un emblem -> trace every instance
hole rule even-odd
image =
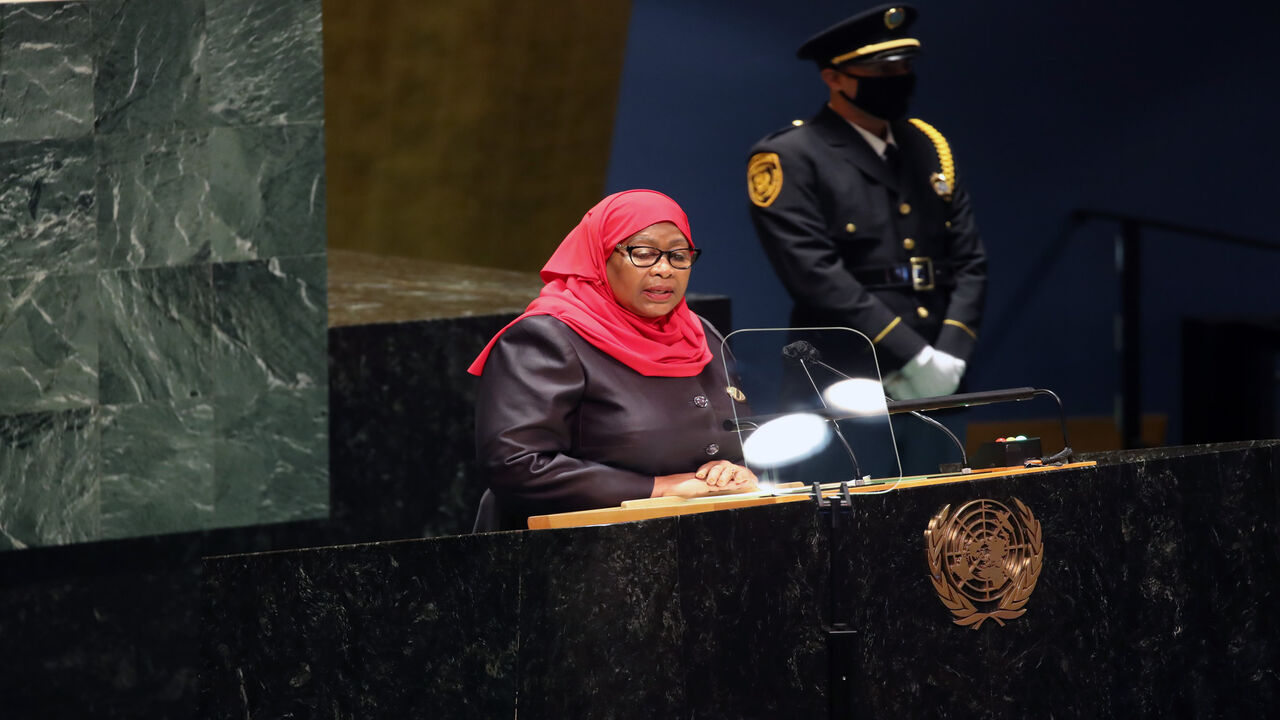
[[[1042,528],[1029,509],[1014,497],[1015,511],[991,499],[974,500],[949,513],[951,505],[944,506],[931,520],[924,534],[931,582],[941,602],[951,611],[956,624],[977,629],[988,619],[993,619],[1000,625],[1025,613],[1025,607],[1038,579],[1043,563]]]

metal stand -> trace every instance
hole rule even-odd
[[[833,720],[843,720],[853,717],[853,691],[852,672],[855,665],[857,642],[857,632],[841,622],[827,627],[827,641],[829,676],[828,682],[829,704],[829,717]]]
[[[1117,422],[1124,449],[1141,448],[1141,378],[1141,307],[1142,241],[1139,224],[1134,219],[1123,219],[1121,223],[1121,231],[1116,240],[1116,260],[1120,286],[1121,303],[1116,322],[1118,326],[1116,337],[1120,374],[1119,392],[1116,400]]]
[[[828,545],[830,550],[829,585],[829,622],[824,628],[827,638],[829,719],[842,720],[853,717],[853,682],[857,653],[857,632],[844,622],[837,622],[836,577],[845,570],[843,565],[837,566],[838,562],[835,547],[836,534],[841,525],[850,526],[853,514],[852,499],[849,490],[849,482],[840,482],[839,490],[831,498],[823,498],[820,482],[813,482],[815,505],[818,512],[827,516],[829,523]]]
[[[817,510],[821,513],[828,515],[831,528],[839,527],[841,514],[846,513],[852,518],[852,504],[848,481],[841,481],[838,494],[830,498],[823,498],[821,484],[815,481],[812,485]]]

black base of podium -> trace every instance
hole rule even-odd
[[[1280,700],[1280,627],[1275,611],[1280,575],[1280,442],[1268,442],[1109,453],[1099,466],[854,496],[855,512],[837,533],[811,503],[800,502],[608,526],[481,535],[208,559],[205,563],[202,708],[205,720],[251,717],[645,718],[820,718],[840,711],[846,717],[1054,718],[1266,717]],[[961,626],[931,584],[923,532],[941,508],[983,499],[1025,503],[1042,529],[1043,567],[1021,618]]]

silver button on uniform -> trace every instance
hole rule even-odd
[[[705,451],[707,455],[714,455],[718,453],[720,448],[718,444],[714,443],[710,443],[705,447]]]
[[[709,401],[707,397],[703,395],[698,395],[693,398],[694,405],[700,408],[705,408],[709,406]]]

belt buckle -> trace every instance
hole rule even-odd
[[[912,289],[918,291],[926,291],[935,289],[935,277],[932,259],[928,257],[912,257],[909,259],[910,265]]]

